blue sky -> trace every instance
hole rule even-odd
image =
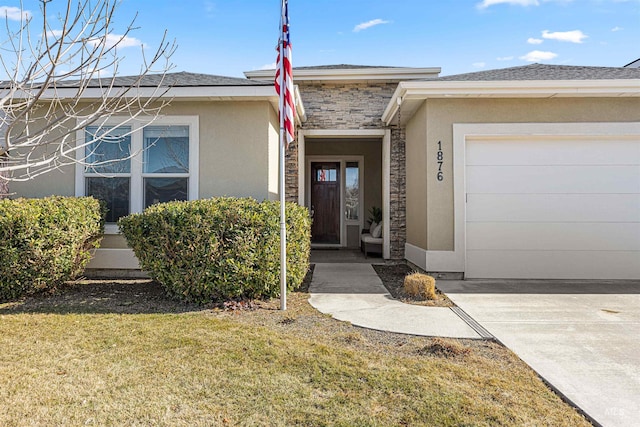
[[[441,67],[444,75],[523,65],[534,62],[573,65],[621,66],[640,57],[640,0],[289,0],[294,66],[346,64],[428,67]],[[120,74],[135,74],[139,64],[139,44],[143,42],[150,49],[158,44],[166,29],[169,38],[176,40],[178,48],[172,59],[176,71],[188,71],[242,77],[242,72],[266,67],[275,62],[280,0],[121,0],[114,31],[118,33],[137,12],[136,26],[140,28],[132,33],[131,47],[122,48],[119,53],[126,57]],[[25,0],[23,5],[37,17],[38,8],[36,0]],[[1,7],[19,7],[19,1],[0,0]],[[65,4],[67,0],[53,0],[53,7]]]

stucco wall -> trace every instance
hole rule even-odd
[[[268,180],[268,188],[269,200],[279,200],[278,189],[279,181],[279,121],[277,112],[271,108],[269,110],[269,121],[268,144],[268,169],[269,173]]]
[[[427,140],[426,117],[426,102],[416,113],[413,120],[408,123],[406,129],[406,172],[407,176],[406,189],[406,203],[407,243],[426,249],[427,223],[427,200],[425,196],[427,189],[427,169],[426,144],[423,142]]]
[[[425,205],[427,213],[426,218],[418,216],[409,220],[407,233],[416,246],[429,250],[453,250],[454,243],[453,171],[453,123],[526,123],[635,122],[640,121],[640,98],[617,99],[607,98],[555,98],[549,99],[429,99],[425,104],[409,122],[407,126],[410,150],[420,150],[420,145],[426,148],[426,192],[418,192],[421,180],[424,180],[424,172],[411,162],[407,174],[412,200],[410,204],[412,217],[416,204]],[[437,181],[437,161],[438,141],[442,141],[444,160],[444,181]],[[419,130],[422,121],[426,121],[426,139]]]
[[[225,195],[243,197],[253,197],[259,200],[274,198],[273,193],[277,191],[277,132],[274,128],[277,118],[270,104],[266,102],[184,102],[176,101],[163,109],[163,115],[192,115],[199,116],[199,198]],[[25,183],[10,183],[10,190],[20,196],[31,197],[41,197],[54,194],[59,195],[75,195],[75,168],[71,166],[63,170],[50,173]]]
[[[74,196],[75,169],[72,165],[63,167],[27,181],[21,182],[14,181],[9,183],[9,192],[12,197],[28,197],[39,198],[53,195],[68,196]],[[37,149],[34,153],[30,153],[32,159],[39,160],[39,156],[56,151],[57,146],[47,146]],[[31,133],[36,129],[40,129],[46,127],[46,123],[43,119],[42,121],[37,121],[31,125]],[[49,136],[53,139],[55,137],[62,138],[66,133],[62,128],[55,132],[49,132]],[[32,115],[35,117],[43,117],[49,112],[45,110],[41,110]],[[21,175],[24,171],[20,171],[15,174],[15,176]]]
[[[259,200],[270,199],[269,189],[273,186],[270,170],[270,146],[269,141],[272,107],[267,102],[193,102],[189,103],[176,103],[162,111],[167,115],[199,115],[200,136],[199,169],[199,198],[218,196],[254,197]]]

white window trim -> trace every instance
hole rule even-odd
[[[143,181],[144,177],[160,176],[165,177],[188,177],[188,200],[194,200],[199,198],[199,116],[165,116],[134,119],[124,116],[116,116],[95,124],[99,126],[112,126],[120,124],[132,127],[131,140],[131,151],[132,155],[130,173],[121,175],[129,175],[131,180],[130,185],[130,213],[138,213],[143,211],[144,205],[144,198]],[[143,173],[143,134],[142,130],[146,125],[189,126],[189,174],[152,174]],[[84,149],[78,149],[76,153],[75,183],[75,196],[85,196],[85,168],[81,161],[85,155]],[[116,224],[108,222],[105,226],[105,234],[118,234],[119,230]],[[85,132],[82,128],[76,132],[76,146],[85,144]]]

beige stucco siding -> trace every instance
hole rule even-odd
[[[423,142],[427,140],[426,115],[427,104],[425,102],[416,113],[415,117],[407,124],[406,133],[406,169],[407,177],[412,177],[406,181],[406,215],[407,233],[406,238],[408,243],[421,248],[426,248],[427,240],[427,197],[427,169],[426,144]]]
[[[34,198],[40,198],[53,195],[68,196],[75,196],[75,184],[74,186],[75,174],[74,167],[70,166],[59,170],[53,171],[44,175],[29,181],[23,182],[10,182],[9,187],[10,193],[15,196]]]
[[[421,109],[409,121],[407,127],[407,146],[413,153],[418,152],[421,144],[426,147],[426,192],[419,192],[420,184],[424,178],[424,172],[412,160],[408,160],[407,180],[410,194],[409,198],[419,198],[411,201],[411,217],[418,205],[422,206],[426,205],[426,224],[424,216],[408,219],[407,235],[410,242],[424,249],[449,251],[454,249],[453,162],[453,123],[570,123],[593,122],[640,122],[640,98],[615,99],[611,98],[557,98],[555,99],[429,99]],[[437,161],[438,141],[442,141],[444,160],[444,182],[437,181]],[[418,130],[422,121],[426,121],[426,139]]]
[[[268,169],[269,173],[268,178],[268,188],[267,188],[270,200],[278,200],[279,198],[278,192],[279,178],[279,120],[278,115],[274,109],[270,108],[269,111],[268,150]]]
[[[271,105],[267,102],[182,102],[176,101],[163,109],[163,116],[199,116],[199,198],[225,195],[242,197],[247,196],[260,200],[273,198],[273,192],[277,190],[277,132],[274,128],[277,119]],[[24,183],[11,183],[10,190],[19,196],[30,197],[41,197],[55,194],[70,196],[75,195],[75,166],[69,166],[60,171],[55,171]]]
[[[162,110],[164,115],[199,115],[199,198],[219,196],[253,197],[259,200],[270,199],[270,156],[269,131],[273,109],[268,102],[183,102],[174,104]]]
[[[368,211],[372,206],[382,207],[382,173],[381,168],[382,160],[381,141],[335,140],[325,140],[319,141],[307,140],[306,147],[306,156],[364,156],[364,215],[365,225],[369,216]]]
[[[21,182],[14,181],[9,183],[9,192],[16,196],[35,198],[40,198],[53,195],[70,196],[74,196],[75,167],[70,165],[50,172],[27,181]],[[54,146],[42,147],[30,155],[32,159],[38,160],[47,153],[55,152],[58,147]],[[44,128],[46,124],[44,120],[32,123],[31,130]],[[61,129],[56,132],[51,130],[49,134],[51,138],[64,136],[64,133]],[[33,113],[33,117],[41,117],[48,113],[45,109]],[[21,175],[24,171],[19,171],[15,176]]]

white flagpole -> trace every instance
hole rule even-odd
[[[287,301],[286,271],[287,267],[286,259],[286,222],[285,199],[285,123],[284,100],[285,93],[284,80],[284,56],[282,34],[284,4],[281,2],[281,18],[279,44],[279,56],[280,60],[278,66],[280,70],[279,81],[280,89],[279,104],[280,126],[279,151],[279,186],[280,208],[280,286],[281,290],[280,305],[281,310],[286,310]]]

